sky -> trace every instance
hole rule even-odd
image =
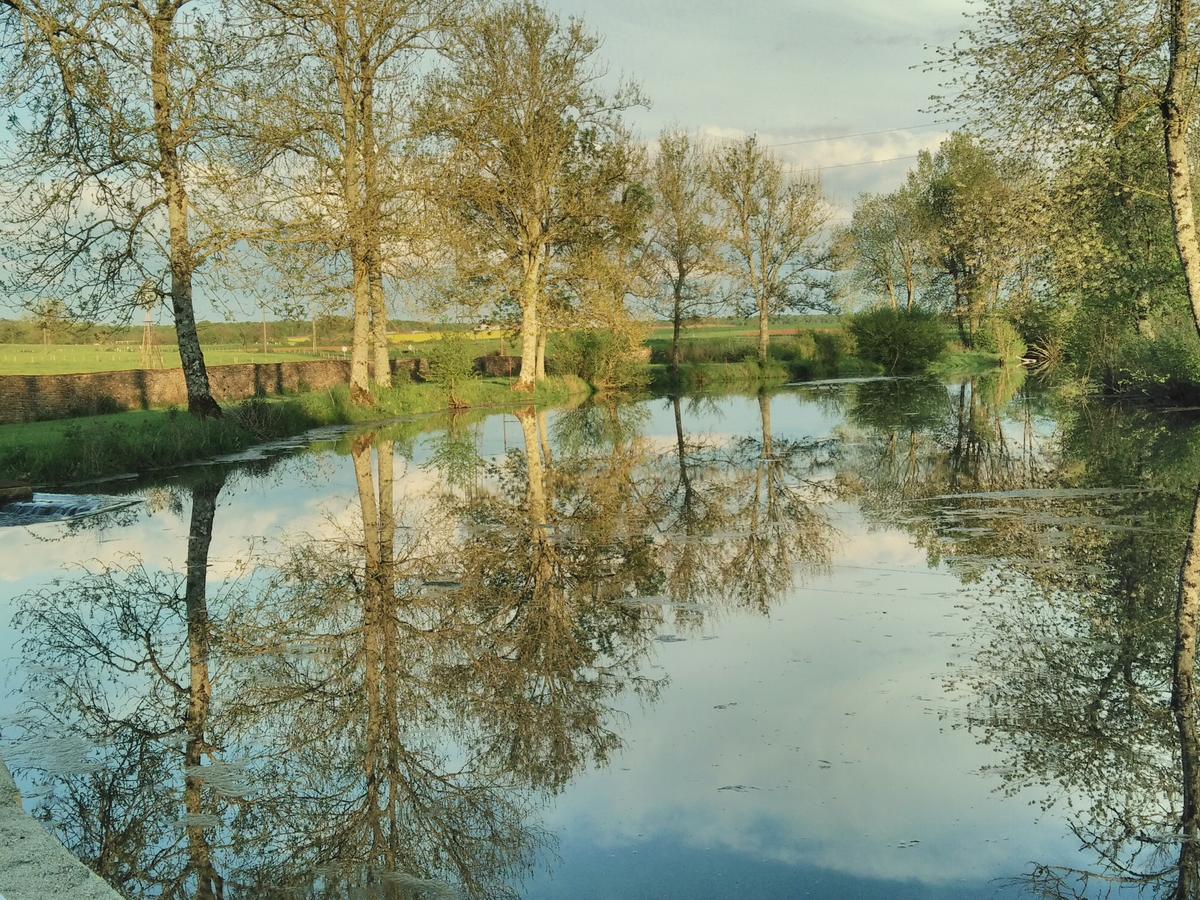
[[[806,167],[842,166],[820,172],[829,196],[843,212],[859,192],[889,189],[900,183],[912,159],[858,166],[844,164],[914,155],[919,149],[936,147],[952,125],[915,128],[937,122],[937,117],[925,111],[938,87],[938,75],[922,71],[935,46],[949,44],[963,27],[968,0],[596,0],[545,0],[546,5],[562,14],[580,16],[605,39],[602,53],[614,75],[636,78],[652,102],[651,109],[634,111],[629,121],[649,139],[666,125],[677,125],[720,139],[756,133],[764,143],[773,144],[891,129],[903,131],[775,148],[788,163]]]

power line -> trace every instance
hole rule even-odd
[[[859,137],[871,136],[901,132],[927,129],[953,123],[943,121],[939,121],[908,126],[825,137],[803,139],[764,146],[771,148],[795,146],[806,144],[833,141]]]
[[[909,154],[911,155],[900,156],[876,160],[867,160],[849,163],[835,164],[817,167],[817,171],[824,171],[830,169],[834,169],[886,163],[895,161],[917,159],[920,154]]]
[[[918,159],[919,154],[912,154],[899,156],[875,160],[865,160],[854,162],[828,165],[815,167],[799,165],[787,167],[787,171],[792,172],[817,171],[817,172],[835,169],[880,164],[904,160]]]

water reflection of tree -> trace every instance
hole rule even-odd
[[[540,838],[528,823],[529,807],[513,775],[493,766],[477,746],[464,739],[470,725],[457,710],[458,700],[437,673],[445,658],[457,658],[469,633],[445,611],[442,582],[449,549],[437,509],[397,509],[393,451],[389,441],[372,442],[360,437],[351,447],[358,497],[358,521],[355,527],[295,544],[248,626],[264,648],[273,643],[279,648],[256,659],[252,678],[276,698],[269,716],[256,721],[255,744],[278,748],[256,774],[265,794],[259,799],[257,828],[273,835],[269,851],[248,862],[241,876],[259,895],[286,888],[293,896],[336,897],[351,891],[367,896],[417,897],[444,884],[457,885],[473,896],[508,896],[507,881],[525,865]]]
[[[1093,867],[1036,866],[1023,881],[1030,890],[1050,897],[1085,897],[1120,887],[1165,897],[1197,897],[1197,728],[1195,681],[1197,582],[1200,564],[1195,551],[1198,453],[1195,435],[1110,408],[1081,414],[1061,435],[1061,460],[1041,492],[981,500],[1001,524],[958,535],[955,541],[980,561],[986,587],[986,625],[973,660],[957,684],[974,695],[968,726],[1005,759],[996,769],[1012,792],[1031,785],[1053,785],[1050,802],[1069,802],[1070,824],[1096,862]]]
[[[202,760],[217,760],[224,737],[210,720],[214,681],[207,566],[217,502],[225,475],[215,469],[193,484],[185,568],[182,573],[157,572],[136,561],[101,567],[27,598],[17,621],[26,635],[23,649],[33,665],[21,720],[34,746],[54,747],[58,742],[104,749],[98,767],[74,760],[81,772],[56,780],[50,771],[38,776],[47,794],[37,814],[55,823],[67,846],[111,883],[136,886],[140,893],[171,897],[218,898],[224,883],[214,858],[213,823],[220,820]]]
[[[603,764],[620,744],[620,710],[628,698],[653,699],[662,683],[643,664],[664,621],[663,593],[684,605],[719,598],[766,610],[797,573],[825,564],[831,531],[819,508],[819,474],[831,461],[831,444],[781,440],[772,430],[770,398],[762,398],[759,435],[720,444],[688,439],[678,404],[674,445],[668,456],[643,436],[646,408],[591,406],[555,417],[525,409],[517,415],[523,446],[492,465],[481,463],[466,432],[451,428],[452,452],[432,454],[441,489],[397,500],[396,452],[387,437],[347,442],[357,494],[352,521],[269,548],[257,545],[213,580],[208,562],[221,477],[200,479],[193,488],[186,561],[179,572],[160,571],[134,560],[68,579],[24,602],[25,655],[30,673],[26,725],[98,747],[85,771],[41,777],[47,795],[41,810],[78,854],[129,894],[152,896],[426,896],[451,885],[479,897],[506,897],[545,841],[533,817],[539,802],[588,765]],[[461,458],[471,461],[469,477],[452,477]]]
[[[656,588],[659,577],[639,487],[646,448],[629,432],[551,460],[545,419],[529,411],[518,416],[526,444],[477,484],[396,505],[393,445],[359,438],[348,448],[358,494],[354,522],[255,558],[220,582],[220,616],[209,617],[213,600],[206,574],[219,481],[195,489],[184,573],[158,573],[135,561],[66,581],[26,602],[27,657],[61,664],[31,682],[27,721],[108,746],[94,772],[45,781],[51,792],[43,812],[103,875],[132,893],[218,897],[227,883],[251,895],[419,897],[452,883],[474,896],[505,897],[544,839],[530,819],[540,792],[558,790],[588,762],[603,762],[618,744],[614,707],[630,688],[652,697],[658,683],[637,674],[661,615],[626,601]],[[111,692],[113,678],[133,682],[134,706]],[[242,770],[222,761],[252,759]]]
[[[839,482],[846,494],[855,498],[869,523],[904,527],[935,564],[949,558],[963,575],[974,577],[987,545],[1008,541],[1017,547],[1030,538],[1023,525],[1032,506],[1052,516],[1055,500],[1022,499],[1018,511],[998,509],[992,494],[1038,490],[1050,485],[1059,466],[1058,449],[1038,430],[1035,395],[1020,391],[1024,378],[1003,369],[989,378],[977,377],[950,388],[940,382],[920,379],[870,382],[858,385],[848,410],[847,448],[839,469]]]
[[[492,488],[479,491],[455,511],[469,526],[460,552],[459,589],[452,595],[458,615],[471,624],[477,638],[467,655],[442,671],[481,726],[491,757],[535,787],[557,790],[587,762],[603,763],[620,742],[612,720],[612,704],[628,688],[653,696],[658,683],[637,673],[660,619],[657,611],[628,601],[653,589],[660,576],[647,532],[651,515],[636,475],[647,450],[621,429],[609,429],[607,441],[570,443],[554,462],[547,453],[545,415],[530,409],[517,413],[525,446],[492,468]],[[582,412],[570,413],[575,426]]]
[[[729,604],[765,612],[785,595],[799,577],[818,571],[829,563],[833,530],[824,507],[829,493],[826,475],[835,458],[838,444],[830,439],[797,440],[777,437],[772,423],[772,397],[766,393],[758,395],[759,433],[717,443],[688,437],[679,397],[671,401],[675,427],[675,442],[667,453],[654,494],[663,505],[658,527],[663,539],[659,551],[669,600],[687,606],[675,618],[697,625],[711,608]]]
[[[771,417],[772,399],[768,392],[759,393],[760,437],[743,437],[732,449],[736,470],[745,473],[733,511],[733,519],[737,526],[729,559],[731,570],[739,574],[733,589],[739,604],[764,612],[791,587],[798,571],[815,571],[829,563],[831,529],[814,493],[820,487],[816,475],[831,466],[836,452],[836,441],[782,439],[775,436]]]

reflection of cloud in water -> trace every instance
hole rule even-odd
[[[990,801],[991,784],[976,773],[996,758],[966,733],[943,730],[936,706],[950,704],[940,691],[941,661],[955,656],[953,631],[963,615],[945,595],[947,573],[926,571],[925,553],[897,532],[870,532],[846,522],[846,539],[829,575],[810,582],[829,593],[797,590],[766,619],[741,614],[721,623],[715,640],[660,644],[659,659],[671,673],[671,685],[657,705],[642,716],[633,710],[624,753],[609,770],[587,774],[558,805],[553,823],[611,848],[637,843],[643,838],[672,839],[694,848],[717,848],[792,865],[807,864],[864,877],[917,880],[931,884],[1011,876],[1060,839],[1055,831],[1030,829],[1025,804]],[[741,791],[721,788],[740,785],[758,789]]]

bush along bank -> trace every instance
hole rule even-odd
[[[757,359],[757,348],[754,339],[739,337],[699,338],[683,340],[680,347],[680,364],[677,370],[670,365],[670,344],[665,341],[650,341],[652,386],[661,390],[700,390],[714,387],[779,384],[812,379],[877,375],[882,371],[881,366],[859,357],[853,337],[845,331],[824,329],[774,337],[769,345],[767,362],[763,363]]]
[[[592,392],[587,383],[573,376],[548,377],[532,395],[514,393],[511,379],[474,379],[455,386],[453,402],[445,386],[407,382],[376,392],[374,406],[356,407],[351,402],[345,385],[326,391],[267,400],[257,399],[227,406],[221,419],[199,419],[177,409],[142,411],[15,425],[0,426],[0,481],[52,485],[175,466],[217,455],[241,451],[264,442],[294,436],[316,427],[370,423],[463,407],[508,407],[520,405],[561,403]]]

